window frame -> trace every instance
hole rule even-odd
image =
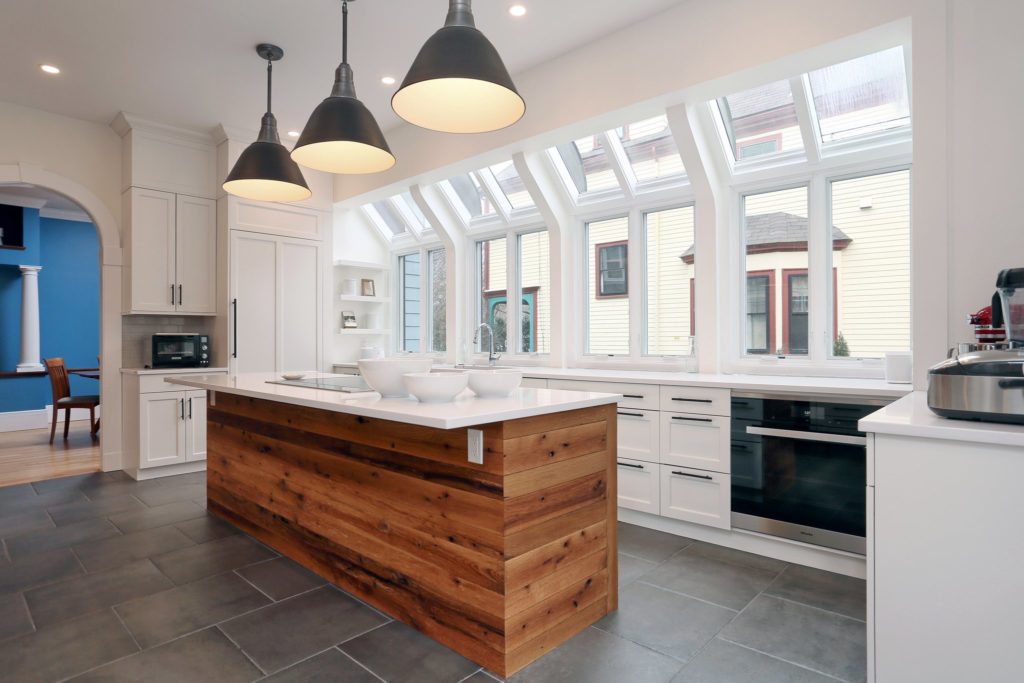
[[[594,290],[596,299],[601,300],[628,298],[630,294],[629,279],[630,272],[629,263],[629,239],[594,244]],[[603,250],[622,246],[626,248],[625,258],[621,268],[624,272],[624,282],[625,292],[618,294],[603,294],[602,272],[609,270],[620,270],[618,269],[601,269],[601,254]]]
[[[430,282],[430,253],[437,251],[446,251],[446,267],[451,267],[452,261],[444,244],[435,242],[415,249],[405,249],[392,252],[392,262],[394,266],[393,290],[396,294],[392,318],[396,325],[395,332],[392,336],[391,346],[395,354],[407,357],[418,357],[431,358],[438,362],[446,357],[447,351],[431,351],[434,322],[431,307],[432,286]],[[404,315],[403,258],[413,254],[418,254],[420,258],[420,300],[419,304],[420,342],[421,349],[417,351],[404,350]],[[452,337],[453,325],[446,319],[445,331],[446,347]]]

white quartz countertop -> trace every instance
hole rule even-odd
[[[210,367],[202,368],[192,367],[189,368],[121,368],[121,374],[144,375],[175,375],[179,374],[192,375],[201,374],[226,373],[229,369],[226,367]]]
[[[442,429],[455,429],[615,403],[621,397],[616,394],[538,389],[519,389],[508,399],[480,399],[467,389],[451,403],[421,403],[413,398],[399,399],[382,397],[375,392],[353,394],[278,384],[267,384],[269,380],[280,380],[280,376],[272,373],[229,375],[193,375],[165,378],[168,383],[325,410]]]
[[[891,384],[879,379],[864,379],[736,374],[705,374],[678,372],[601,369],[532,367],[517,367],[523,372],[524,376],[533,378],[615,382],[680,386],[699,386],[768,393],[777,392],[898,399],[913,391],[910,384]],[[335,368],[357,368],[357,363],[336,363]],[[436,368],[452,368],[437,363]]]
[[[928,408],[926,391],[915,391],[909,395],[875,412],[859,421],[859,430],[871,433],[968,442],[978,444],[992,444],[1024,447],[1024,426],[951,419],[938,416]]]

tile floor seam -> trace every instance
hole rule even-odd
[[[220,623],[211,626],[219,632],[259,671],[264,675],[258,678],[269,676],[271,672],[268,672],[259,665],[252,656],[251,656],[233,639],[228,634],[224,629],[220,628]]]
[[[23,603],[31,625],[33,633],[37,633],[38,629],[36,625],[27,601],[24,590],[16,594],[21,598]]]
[[[640,583],[653,588],[677,595],[683,596],[712,606],[724,609],[738,614],[741,610],[730,607],[702,598],[681,591],[668,588],[651,583],[643,580],[642,576],[630,583]]]
[[[485,671],[482,667],[459,680],[455,683],[464,683],[471,678],[477,674]]]
[[[840,617],[866,625],[866,619],[864,620],[831,610],[799,601],[794,599],[770,593],[765,590],[756,597],[763,596],[795,604],[822,612]]]
[[[116,619],[120,622],[122,626],[129,635],[140,652],[147,649],[143,648],[123,618],[114,607],[110,607],[111,612],[113,613]]]
[[[715,636],[723,641],[731,644],[786,663],[796,667],[817,673],[833,680],[839,681],[842,683],[857,683],[814,668],[806,665],[798,663],[758,649],[730,639],[720,634]]]
[[[335,648],[331,646],[308,656],[290,665],[278,673],[288,670],[314,658],[326,653]],[[276,675],[274,674],[266,674],[252,682],[255,683],[266,680],[269,676]]]
[[[120,657],[110,660],[60,679],[57,683],[64,683],[65,681],[69,681],[77,677],[90,673],[110,664],[129,658],[138,654],[144,650],[139,649],[135,652],[129,653]],[[125,626],[125,629],[135,642],[131,633]],[[106,608],[113,612],[113,608]],[[138,646],[137,641],[135,646]],[[96,610],[97,612],[102,610]]]
[[[69,546],[68,549],[76,561],[83,571],[83,575],[87,575],[91,572],[85,567],[84,563],[78,555],[76,551],[74,546]]]
[[[270,600],[272,604],[279,602],[271,596],[258,587],[256,584],[249,580],[239,572],[240,567],[230,571],[251,587]],[[245,565],[245,567],[253,566],[255,565]]]
[[[337,644],[333,647],[343,655],[352,661],[358,666],[368,672],[369,674],[383,683],[387,683],[387,681],[365,665],[343,650]]]
[[[605,629],[599,626],[597,622],[589,626],[608,635],[614,636],[620,639],[652,651],[656,653],[670,658],[684,665],[688,663],[690,659],[659,650],[651,646]]]
[[[10,563],[13,561],[7,549],[6,538],[0,540],[0,544],[2,544],[4,557],[7,559],[8,563]],[[51,520],[52,522],[52,517]]]
[[[360,633],[344,639],[334,645],[341,651],[341,646],[358,638],[390,624],[395,620],[390,620],[372,627]],[[355,659],[352,655],[348,655],[354,659]],[[364,664],[364,668],[368,668]]]

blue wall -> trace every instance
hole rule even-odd
[[[20,359],[21,279],[17,264],[42,266],[39,276],[41,351],[43,358],[63,356],[68,367],[96,367],[99,350],[100,289],[99,246],[96,230],[92,223],[40,218],[37,210],[25,209],[26,251],[0,250],[0,255],[14,255],[14,265],[1,265],[12,262],[6,258],[0,262],[0,371],[13,371]],[[41,409],[51,402],[50,380],[46,377],[0,379],[0,412]],[[71,377],[71,389],[73,394],[98,394],[100,385],[95,380]]]

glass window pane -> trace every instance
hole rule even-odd
[[[430,322],[429,326],[430,352],[446,352],[446,285],[447,267],[446,252],[443,248],[428,252],[429,281],[430,291]]]
[[[420,253],[402,255],[399,260],[400,293],[401,297],[399,314],[401,327],[400,342],[400,349],[407,352],[417,353],[421,351],[420,335],[421,328],[420,321],[420,298],[421,286]]]
[[[832,257],[835,309],[832,316],[834,356],[880,357],[887,351],[910,349],[910,171],[903,170],[894,172],[831,182],[831,209],[833,228],[833,244]]]
[[[636,180],[642,182],[673,176],[681,175],[685,172],[682,161],[668,125],[666,116],[663,115],[630,124],[615,131],[629,160]]]
[[[430,228],[429,222],[420,209],[419,206],[413,198],[410,192],[401,193],[400,198],[409,209],[417,221],[421,229],[426,229]]]
[[[507,348],[507,325],[509,321],[507,302],[507,243],[505,237],[478,242],[478,269],[479,297],[478,322],[489,324],[493,334],[495,352],[504,352]],[[479,330],[477,350],[486,353],[490,347],[487,331]]]
[[[489,167],[499,186],[507,198],[512,209],[525,209],[533,207],[535,203],[518,173],[513,162],[509,160]]]
[[[468,213],[470,219],[494,215],[497,211],[484,191],[475,175],[471,173],[454,177],[447,181]]]
[[[565,168],[576,187],[577,191],[581,195],[604,190],[619,188],[619,183],[611,164],[607,151],[601,141],[601,136],[594,135],[578,139],[556,148]]]
[[[382,200],[372,203],[372,207],[383,222],[393,235],[398,235],[406,232],[407,228],[405,221],[394,207],[389,200]]]
[[[744,319],[746,352],[753,354],[807,355],[807,313],[809,302],[807,283],[809,225],[808,220],[808,187],[802,187],[744,196],[745,285],[746,289]]]
[[[524,234],[519,236],[519,278],[521,285],[522,327],[520,350],[525,353],[550,353],[551,305],[549,233],[545,231]]]
[[[833,142],[865,134],[880,132],[910,125],[910,111],[903,48],[897,47],[811,72],[809,76],[814,105],[823,143]]]
[[[629,354],[629,311],[630,301],[628,295],[610,293],[617,291],[628,292],[627,262],[628,217],[612,219],[587,223],[588,300],[586,352],[596,354]],[[601,288],[605,288],[606,294],[600,294]]]
[[[687,355],[691,352],[693,311],[690,296],[690,282],[694,276],[694,208],[690,206],[645,214],[646,266],[646,346],[645,353],[651,355]]]
[[[735,159],[740,160],[803,149],[803,144],[792,93],[788,80],[781,80],[719,99],[719,106]]]

